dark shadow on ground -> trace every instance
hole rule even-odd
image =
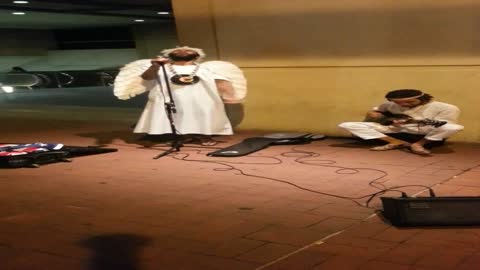
[[[135,123],[133,123],[128,127],[127,125],[125,129],[108,131],[75,134],[81,137],[94,138],[95,140],[95,145],[102,146],[110,144],[116,139],[120,139],[129,144],[136,144],[140,145],[144,147],[149,147],[157,144],[161,144],[170,143],[176,139],[172,134],[152,135],[138,134],[132,133],[135,126]],[[226,112],[231,123],[232,127],[234,127],[240,124],[244,117],[244,108],[243,104],[226,104],[225,106]]]
[[[152,243],[152,239],[148,237],[134,234],[107,234],[105,235],[101,235],[93,236],[81,242],[81,246],[91,249],[93,254],[89,262],[89,270],[141,270],[139,256],[144,247]]]
[[[112,144],[114,140],[118,139],[122,140],[126,143],[133,144],[138,144],[142,145],[142,138],[143,134],[136,134],[132,132],[132,130],[126,127],[125,129],[105,131],[95,132],[84,133],[74,134],[81,137],[94,138],[95,140],[95,145],[103,146],[104,145]]]
[[[94,138],[95,140],[95,145],[100,146],[105,146],[113,144],[114,140],[118,139],[123,141],[128,144],[134,144],[139,146],[148,148],[159,145],[168,147],[172,142],[177,141],[183,144],[190,144],[201,145],[201,140],[193,138],[186,138],[180,135],[167,134],[155,135],[143,134],[139,134],[133,133],[132,129],[124,129],[120,130],[104,131],[98,132],[84,133],[74,134],[81,137]],[[213,136],[215,140],[219,143],[224,143],[228,141],[216,139],[217,136]]]

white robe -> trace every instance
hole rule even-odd
[[[215,74],[204,68],[200,67],[196,74],[201,79],[198,83],[190,85],[176,85],[170,81],[170,85],[173,98],[176,108],[176,113],[172,114],[177,134],[229,135],[233,134],[232,127],[226,114],[224,104],[219,94],[216,86],[215,79],[228,80],[227,78],[220,75]],[[159,77],[162,85],[157,84],[150,89],[148,101],[144,110],[134,130],[135,133],[161,134],[172,133],[164,103],[165,99],[169,100],[168,92],[163,74],[162,68],[159,68]],[[191,74],[196,67],[192,65],[184,66],[172,65],[177,74]],[[167,69],[167,74],[170,79],[174,74]]]

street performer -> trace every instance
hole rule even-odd
[[[385,145],[373,147],[371,150],[376,151],[382,151],[403,148],[409,148],[413,153],[421,155],[428,155],[432,153],[423,146],[429,142],[442,141],[465,128],[456,122],[461,111],[456,106],[442,102],[434,101],[432,96],[419,90],[413,89],[401,89],[388,92],[385,97],[388,101],[368,112],[364,122],[348,122],[342,123],[338,126],[365,140],[374,139],[378,139],[386,142]],[[411,144],[405,141],[389,136],[390,133],[405,133],[426,135],[423,138]]]
[[[161,56],[148,60],[139,60],[125,66],[116,78],[114,91],[116,96],[121,99],[127,99],[142,92],[149,91],[148,101],[141,116],[134,129],[134,133],[146,133],[150,135],[169,134],[173,133],[165,107],[165,102],[170,102],[166,84],[169,83],[176,110],[172,118],[177,134],[186,136],[191,139],[200,139],[203,145],[215,145],[216,141],[211,136],[216,135],[233,135],[232,127],[225,111],[225,103],[241,103],[245,94],[246,88],[240,93],[235,91],[232,79],[227,72],[222,72],[222,67],[227,66],[231,69],[236,67],[232,63],[217,61],[212,61],[200,64],[201,60],[206,56],[203,50],[186,46],[163,50]],[[237,67],[235,77],[240,75],[241,71]],[[162,64],[166,70],[167,78],[162,71]],[[221,62],[220,67],[217,62]]]

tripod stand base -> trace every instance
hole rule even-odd
[[[170,154],[174,152],[179,152],[181,147],[183,146],[183,144],[180,139],[177,138],[176,141],[173,141],[172,144],[171,148],[162,153],[161,153],[156,156],[152,158],[154,159],[158,159],[162,157]]]
[[[152,158],[154,159],[158,159],[164,156],[169,155],[169,154],[174,152],[178,152],[180,151],[179,147],[171,147],[171,148],[164,152]]]

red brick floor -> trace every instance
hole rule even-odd
[[[434,227],[398,228],[390,225],[374,213],[381,205],[378,197],[372,200],[369,208],[364,207],[369,194],[379,191],[383,186],[432,185],[438,196],[480,196],[480,144],[451,143],[435,149],[432,157],[423,157],[399,150],[384,152],[368,152],[368,147],[348,139],[328,139],[301,146],[273,146],[248,156],[237,158],[213,158],[205,155],[212,150],[189,144],[179,153],[156,160],[151,158],[167,148],[163,145],[143,147],[146,142],[131,134],[126,123],[91,122],[23,119],[3,119],[2,142],[55,142],[81,146],[103,144],[120,150],[114,153],[75,158],[71,163],[49,164],[36,169],[0,169],[0,270],[69,269],[107,270],[190,269],[406,269],[430,270],[445,269],[480,269],[480,229],[476,227]],[[256,133],[240,132],[218,146],[228,146]],[[412,195],[426,195],[422,186],[398,188]],[[398,196],[398,192],[388,192],[386,196]]]

